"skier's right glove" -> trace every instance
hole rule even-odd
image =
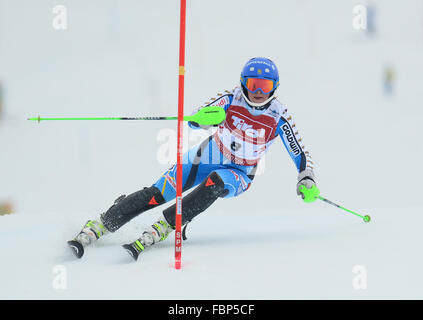
[[[200,128],[206,130],[207,130],[213,127],[217,127],[226,120],[223,120],[221,123],[212,125],[201,125],[193,121],[188,121],[189,128],[190,127],[194,129]],[[208,107],[201,107],[194,109],[194,110],[191,115],[193,115],[197,113],[201,109],[206,108]]]
[[[193,128],[200,128],[206,130],[207,130],[212,127],[216,127],[220,125],[219,124],[213,125],[201,125],[195,122],[190,121],[188,122],[192,129]]]
[[[313,171],[309,169],[306,169],[299,173],[298,177],[297,190],[297,194],[301,196],[305,203],[306,202],[313,202],[315,201],[317,196],[319,196],[320,192],[316,185]]]

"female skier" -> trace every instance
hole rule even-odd
[[[231,91],[227,91],[216,99],[194,111],[211,106],[221,106],[226,111],[226,119],[218,125],[216,132],[183,155],[183,191],[195,188],[182,199],[182,225],[184,226],[219,198],[235,197],[246,191],[252,183],[258,163],[278,135],[292,159],[298,171],[297,192],[307,202],[312,202],[319,193],[315,180],[310,154],[305,149],[296,125],[286,107],[276,99],[275,92],[279,85],[279,76],[277,68],[270,59],[258,57],[249,60],[242,69],[240,85]],[[135,192],[127,196],[123,195],[116,199],[113,205],[97,219],[88,221],[78,235],[68,243],[78,258],[82,257],[86,246],[96,241],[105,234],[112,233],[143,212],[168,202],[176,197],[176,165],[168,170],[151,186]],[[159,219],[143,232],[138,240],[123,246],[135,260],[146,248],[166,239],[175,228],[175,204],[165,209]],[[204,126],[189,121],[188,126],[193,129],[209,129],[211,126]],[[308,192],[306,199],[304,189]]]

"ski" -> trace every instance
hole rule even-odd
[[[143,243],[139,239],[129,244],[125,244],[121,246],[131,255],[131,256],[136,262],[138,258],[138,257],[141,252],[145,250],[145,247]]]
[[[75,240],[69,240],[71,241],[67,241],[67,243],[73,254],[79,259],[84,255],[84,249],[83,245],[79,242]],[[125,244],[121,246],[131,255],[131,256],[136,262],[140,253],[133,245],[134,244]]]
[[[84,252],[84,248],[82,244],[79,242],[75,240],[71,240],[67,242],[68,246],[72,249],[73,254],[79,259],[83,256]]]
[[[136,250],[132,244],[125,244],[121,246],[130,254],[130,255],[136,262],[138,258],[140,252]]]

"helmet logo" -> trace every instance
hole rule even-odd
[[[262,70],[260,69],[258,69],[257,72],[258,74],[262,74]]]

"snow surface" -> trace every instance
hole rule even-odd
[[[315,162],[319,188],[323,196],[350,209],[372,217],[372,223],[364,223],[359,218],[320,201],[310,204],[303,203],[295,194],[296,170],[279,140],[273,144],[251,188],[238,198],[218,201],[189,225],[182,249],[183,268],[173,269],[174,236],[147,251],[135,263],[120,246],[137,238],[145,227],[155,221],[163,207],[143,214],[87,250],[83,260],[75,260],[66,245],[88,219],[98,217],[120,194],[128,194],[153,183],[170,165],[175,153],[176,122],[47,122],[39,124],[26,121],[30,116],[96,116],[175,115],[177,108],[179,5],[178,1],[73,1],[65,4],[68,10],[68,30],[58,31],[51,28],[53,1],[23,1],[0,0],[0,82],[4,88],[4,112],[0,117],[0,201],[13,201],[16,213],[0,217],[0,299],[423,299],[423,260],[421,256],[423,215],[420,187],[423,176],[420,166],[422,155],[423,5],[421,1],[376,1],[376,34],[370,35],[352,28],[354,1],[222,1],[188,1],[185,114],[220,91],[236,86],[243,63],[253,56],[268,56],[280,67],[281,83],[278,96],[288,107]],[[395,72],[393,95],[387,97],[383,91],[383,67],[393,65]],[[185,149],[201,140],[200,134],[186,129]],[[57,288],[57,280],[65,270],[66,289]],[[366,288],[357,290],[357,277],[364,275]]]

